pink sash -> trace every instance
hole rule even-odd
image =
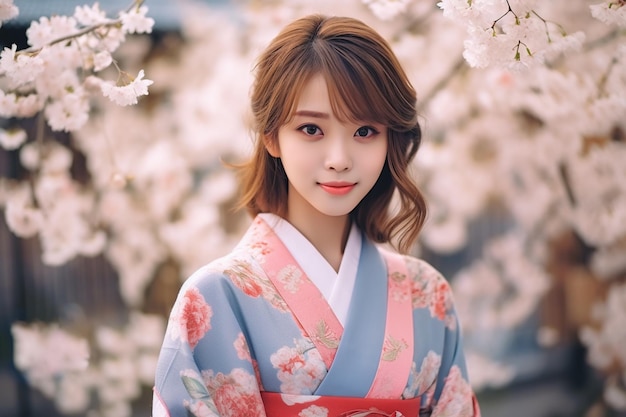
[[[329,370],[332,365],[343,331],[343,327],[320,291],[304,273],[287,248],[266,222],[257,217],[255,223],[259,237],[267,244],[266,248],[272,248],[265,252],[262,267],[281,296],[293,312],[294,317],[305,334],[309,336]],[[401,256],[387,251],[382,251],[388,269],[387,308],[384,341],[376,375],[366,397],[370,398],[387,399],[400,398],[407,383],[413,359],[414,343],[410,280],[407,272],[405,263]]]

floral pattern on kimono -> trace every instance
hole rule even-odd
[[[183,301],[176,305],[171,314],[170,321],[173,325],[169,327],[171,328],[170,336],[174,339],[180,338],[181,342],[188,343],[192,351],[199,341],[211,327],[212,308],[206,302],[204,298],[197,288],[189,288],[183,294]]]
[[[350,311],[345,329],[319,319],[313,331],[307,330],[277,287],[297,295],[303,286],[312,285],[297,264],[287,262],[274,271],[276,281],[269,279],[266,261],[276,248],[269,244],[255,222],[233,253],[200,269],[185,282],[173,307],[158,363],[153,405],[153,417],[184,417],[191,416],[224,417],[230,416],[263,417],[267,416],[262,393],[279,393],[286,407],[294,407],[293,417],[335,416],[317,400],[331,378],[340,391],[331,395],[356,397],[348,392],[355,389],[365,397],[379,375],[356,367],[350,368],[355,375],[337,375],[335,360],[330,367],[321,354],[319,346],[340,352],[346,342],[342,337],[348,330],[363,329],[366,334],[380,334],[379,349],[374,342],[353,346],[355,355],[365,355],[367,362],[392,362],[409,348],[412,359],[407,365],[406,384],[396,399],[419,398],[423,410],[433,417],[479,417],[480,413],[466,375],[460,331],[449,284],[437,271],[425,262],[409,256],[402,257],[408,274],[392,273],[387,277],[370,271],[384,271],[386,266],[375,256],[361,256],[353,300],[355,311]],[[379,330],[384,324],[358,320],[363,312],[358,307],[369,309],[370,300],[359,296],[358,288],[368,288],[370,283],[384,278],[390,302],[408,302],[413,315],[414,337],[410,344],[401,334],[383,334]],[[379,251],[371,242],[363,240],[364,250]],[[338,355],[336,361],[350,361],[353,355]],[[386,399],[384,389],[376,392]],[[374,369],[362,361],[364,369]],[[343,377],[349,382],[336,384]],[[404,283],[408,284],[407,291],[401,290]]]
[[[201,415],[231,417],[263,415],[263,404],[258,394],[255,377],[242,369],[236,368],[226,375],[222,373],[215,374],[212,370],[205,371],[199,376],[192,370],[185,370],[181,372],[181,378],[191,396],[195,401],[185,403],[186,407],[190,410]]]
[[[453,305],[452,292],[449,284],[441,274],[430,265],[420,260],[406,256],[407,263],[407,267],[414,278],[412,282],[412,300],[414,309],[423,308],[428,308],[432,317],[436,317],[444,322],[449,329],[454,330],[456,323],[456,318],[452,309]]]
[[[295,341],[295,347],[283,346],[270,357],[271,364],[277,369],[277,376],[281,383],[280,387],[282,392],[289,394],[312,394],[319,385],[326,374],[326,368],[318,350],[314,349],[314,345],[309,340],[303,339]]]

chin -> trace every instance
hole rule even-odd
[[[340,217],[347,216],[353,211],[355,207],[350,207],[339,209],[335,207],[331,208],[323,209],[318,209],[319,212],[324,215],[330,217]]]

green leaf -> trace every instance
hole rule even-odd
[[[184,375],[181,377],[184,385],[187,390],[193,399],[200,399],[211,398],[203,382],[195,378],[188,376]]]

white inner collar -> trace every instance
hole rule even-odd
[[[276,215],[269,213],[262,213],[258,215],[270,226],[285,245],[304,272],[318,288],[325,298],[342,325],[344,326],[353,290],[361,252],[361,234],[358,228],[352,224],[340,266],[337,273],[328,262],[305,236],[287,221]]]

